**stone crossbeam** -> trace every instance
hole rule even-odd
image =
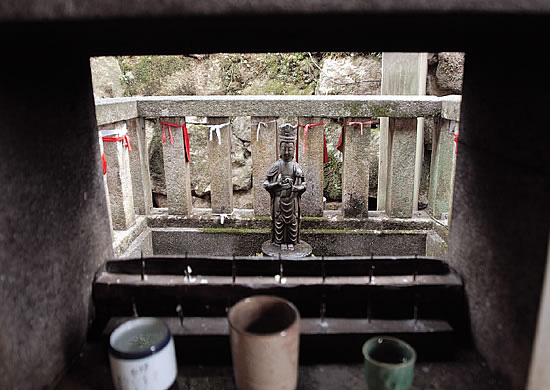
[[[461,103],[447,102],[444,98],[431,96],[362,95],[345,96],[191,96],[120,98],[96,99],[96,117],[99,125],[140,117],[222,116],[294,116],[349,117],[397,117],[404,118],[436,116],[442,114],[442,103],[455,106]]]
[[[164,97],[145,97],[136,99],[138,114],[143,117],[176,116],[234,116],[238,115],[263,116],[277,116],[282,115],[293,116],[350,117],[408,117],[431,116],[440,115],[442,98],[427,96],[380,96],[374,95],[340,96],[253,96],[186,96]]]

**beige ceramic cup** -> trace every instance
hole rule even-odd
[[[293,390],[297,388],[300,324],[300,314],[294,305],[288,301],[278,297],[261,295],[246,298],[238,302],[230,309],[228,316],[234,376],[237,389],[242,390]]]

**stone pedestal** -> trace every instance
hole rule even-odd
[[[388,141],[388,152],[389,160],[387,176],[386,208],[386,212],[390,217],[407,218],[411,218],[413,213],[413,201],[415,166],[416,138],[417,134],[416,129],[416,118],[411,118],[403,119],[389,118]]]
[[[211,182],[211,201],[212,213],[219,214],[230,214],[233,210],[233,191],[232,178],[231,155],[231,134],[232,132],[231,123],[219,129],[218,136],[214,130],[212,137],[208,142],[208,154],[210,162],[209,166]],[[208,125],[219,125],[230,122],[228,117],[209,117],[207,121]],[[210,126],[208,131],[212,131]]]
[[[130,165],[129,150],[123,141],[110,142],[104,141],[103,144],[105,158],[107,162],[107,184],[109,195],[110,207],[112,219],[113,229],[118,230],[125,230],[135,223],[134,199]],[[115,124],[101,126],[102,130],[109,129],[122,130],[127,127],[125,122],[118,122]],[[131,152],[136,154],[136,151]]]
[[[151,184],[149,172],[149,160],[145,136],[144,121],[140,118],[128,120],[127,123],[128,133],[133,151],[134,152],[129,154],[132,183],[134,199],[134,206],[142,216],[150,213],[152,206],[152,197]]]
[[[253,164],[252,169],[253,181],[253,194],[254,192],[253,206],[255,215],[270,215],[270,194],[264,189],[263,184],[268,169],[279,157],[277,154],[277,117],[251,117],[251,140],[252,158]],[[258,124],[261,125],[258,132]]]
[[[162,143],[163,152],[168,208],[170,214],[185,215],[190,215],[192,211],[192,203],[190,177],[190,162],[186,162],[183,132],[182,127],[171,127],[172,137],[166,124],[165,128],[166,142]],[[171,123],[177,125],[182,125],[186,122],[184,117],[174,117],[170,118],[160,118],[161,122]],[[174,143],[171,143],[171,138]]]
[[[316,126],[308,129],[307,134],[304,140],[304,128],[300,126],[297,130],[298,136],[298,164],[302,167],[307,185],[306,191],[301,198],[301,216],[323,216],[323,178],[324,156],[324,126]],[[309,123],[313,124],[323,122],[322,118],[316,117],[299,117],[298,122],[301,126]],[[305,153],[304,150],[304,142],[305,144]]]
[[[290,257],[299,258],[310,256],[312,252],[312,247],[308,243],[303,240],[296,244],[292,250],[286,249],[281,249],[281,246],[273,243],[270,239],[262,244],[262,251],[264,255],[271,257],[278,257],[280,256],[286,258]]]
[[[342,190],[342,207],[344,217],[363,218],[367,218],[368,214],[369,172],[368,149],[370,141],[370,125],[363,125],[363,134],[361,134],[361,125],[348,125],[343,128],[344,148]],[[345,122],[365,122],[370,118],[350,118]]]

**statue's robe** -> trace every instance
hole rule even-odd
[[[299,243],[300,235],[299,229],[300,213],[299,203],[301,194],[305,189],[293,192],[291,188],[287,189],[279,189],[270,190],[271,200],[272,242],[276,244],[295,244]],[[288,177],[295,186],[301,186],[303,182],[303,172],[300,166],[294,160],[286,163],[281,159],[277,161],[268,169],[266,182],[272,183],[276,183],[280,178],[283,183]]]

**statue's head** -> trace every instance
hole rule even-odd
[[[280,156],[284,161],[288,162],[293,160],[295,151],[296,133],[296,128],[289,124],[285,124],[279,128],[279,138]]]

